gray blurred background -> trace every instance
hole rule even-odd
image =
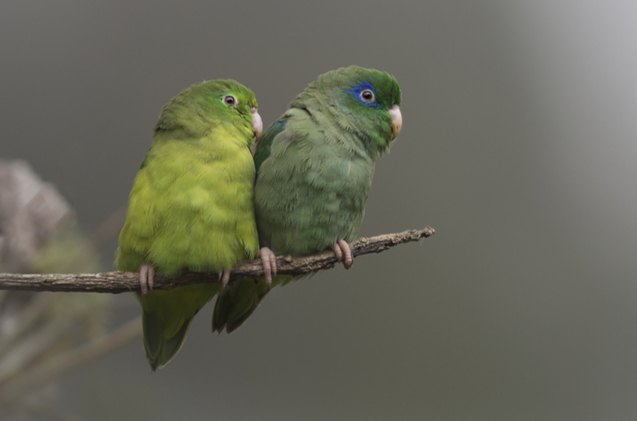
[[[55,184],[77,210],[82,228],[90,234],[125,203],[133,177],[150,144],[152,127],[163,103],[191,83],[210,78],[232,77],[255,89],[266,125],[274,120],[304,86],[322,72],[352,63],[392,71],[403,87],[404,130],[389,155],[379,161],[362,234],[376,234],[432,224],[439,231],[435,237],[376,256],[358,258],[352,270],[336,269],[273,291],[247,324],[230,336],[210,334],[210,306],[201,312],[181,353],[167,368],[151,374],[140,340],[64,377],[54,405],[85,420],[562,420],[628,420],[637,419],[637,309],[636,228],[637,84],[637,2],[544,0],[535,2],[484,0],[259,2],[223,1],[55,1],[3,0],[0,4],[0,157],[26,159],[43,178]],[[124,321],[139,313],[133,295],[115,296],[116,320]],[[112,236],[103,250],[104,269],[109,269],[117,240]]]

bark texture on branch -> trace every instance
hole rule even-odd
[[[118,293],[135,291],[139,290],[138,274],[134,272],[114,272],[75,274],[26,274],[0,273],[0,290],[21,290],[63,292],[91,292]],[[412,242],[429,237],[435,233],[435,229],[428,226],[422,229],[414,229],[401,232],[360,238],[351,244],[353,256],[381,252],[402,243]],[[332,268],[339,263],[331,250],[317,254],[300,257],[281,256],[277,259],[278,274],[301,275]],[[155,280],[154,289],[168,289],[181,285],[217,281],[217,274],[185,273],[177,279],[168,279],[160,277]],[[261,263],[258,259],[241,264],[232,271],[231,280],[240,277],[258,277],[263,275]]]

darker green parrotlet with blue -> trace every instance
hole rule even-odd
[[[377,160],[389,147],[398,134],[402,125],[402,117],[400,112],[401,90],[395,78],[387,72],[356,66],[350,66],[325,73],[309,84],[291,103],[288,110],[265,131],[257,146],[254,158],[257,171],[255,187],[255,207],[261,247],[261,255],[266,271],[266,282],[243,280],[233,283],[218,296],[213,319],[213,330],[231,332],[244,322],[268,291],[268,283],[276,273],[275,255],[305,255],[331,248],[347,268],[354,262],[349,245],[361,223]],[[274,283],[285,283],[290,277],[274,277]]]
[[[121,271],[139,271],[142,294],[138,295],[143,311],[144,343],[147,357],[153,370],[166,364],[180,349],[192,319],[201,308],[216,295],[221,286],[216,278],[205,284],[195,284],[167,290],[152,290],[155,273],[172,277],[186,271],[219,273],[223,285],[228,283],[230,270],[240,262],[257,256],[259,249],[253,202],[253,188],[255,168],[250,147],[262,128],[254,92],[234,80],[212,80],[193,85],[171,100],[163,109],[155,128],[154,142],[137,174],[130,196],[126,219],[120,234],[115,266]]]

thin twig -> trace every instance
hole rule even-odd
[[[116,272],[111,272],[80,274],[26,274],[0,273],[0,290],[4,289],[59,292],[90,292],[119,293],[139,290],[139,281],[138,274],[133,272]],[[414,229],[401,232],[361,238],[351,244],[353,256],[381,252],[402,243],[412,242],[429,237],[436,232],[432,227],[428,226],[422,229]],[[301,275],[332,268],[338,262],[333,252],[323,252],[315,255],[299,257],[284,256],[277,259],[278,274]],[[179,275],[179,279],[168,279],[160,277],[155,280],[154,289],[168,289],[187,284],[211,282],[217,280],[217,274],[186,273]],[[242,264],[232,271],[232,278],[243,277],[259,277],[263,275],[262,266],[260,260],[254,260]]]
[[[137,317],[120,326],[115,330],[101,337],[95,339],[81,347],[69,351],[51,360],[47,360],[6,384],[0,383],[0,406],[18,397],[36,385],[40,387],[47,384],[53,379],[72,368],[106,354],[126,344],[141,334],[141,318]]]

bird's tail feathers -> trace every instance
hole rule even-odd
[[[153,371],[165,365],[172,359],[182,346],[194,315],[184,321],[178,329],[172,336],[165,338],[160,335],[155,334],[152,332],[160,332],[161,328],[162,320],[151,313],[143,311],[142,321],[144,333],[144,345],[147,358]]]
[[[212,324],[212,330],[221,333],[224,329],[228,334],[240,326],[250,316],[270,289],[262,279],[238,279],[228,285],[225,289],[221,291],[217,299],[214,310]]]

